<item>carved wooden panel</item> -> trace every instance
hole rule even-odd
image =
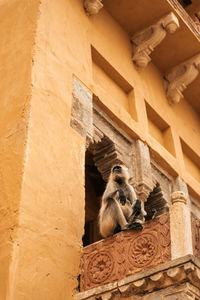
[[[86,290],[122,279],[127,276],[156,266],[170,260],[171,258],[170,233],[169,214],[166,213],[155,219],[145,223],[143,231],[138,231],[130,230],[121,232],[113,236],[90,245],[84,248],[82,257],[81,268],[82,272],[81,277],[81,291]]]
[[[194,256],[198,257],[199,259],[200,257],[200,219],[198,219],[193,213],[191,216],[192,228],[192,232],[193,246],[193,250]]]

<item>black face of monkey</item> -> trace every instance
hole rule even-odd
[[[119,185],[123,184],[124,180],[124,173],[122,167],[118,165],[114,166],[112,170],[113,176],[113,180],[119,184]]]
[[[121,174],[122,170],[121,166],[115,165],[117,166],[112,167],[114,168],[112,169],[113,173],[117,174]]]

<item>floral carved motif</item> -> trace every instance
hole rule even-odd
[[[113,236],[90,245],[84,248],[82,257],[81,268],[82,271],[80,285],[81,283],[81,291],[83,291],[122,279],[132,274],[151,268],[168,261],[171,259],[170,235],[169,214],[167,213],[145,223],[142,231],[129,230],[118,233]]]
[[[146,266],[151,263],[153,259],[156,255],[158,250],[157,240],[155,236],[151,233],[144,233],[143,235],[138,237],[131,242],[129,250],[129,260],[133,266],[135,266],[141,268],[141,267]]]
[[[104,252],[99,252],[94,255],[88,265],[88,275],[91,281],[91,282],[96,283],[102,282],[106,280],[110,275],[113,269],[113,266],[114,264],[112,256],[108,253]]]

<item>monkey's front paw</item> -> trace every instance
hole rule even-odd
[[[121,197],[120,199],[120,203],[122,204],[123,207],[126,203],[126,197]]]
[[[122,189],[118,190],[119,198],[121,204],[123,207],[126,203],[126,198],[122,190],[120,190]]]
[[[134,209],[135,216],[138,216],[140,214],[141,210],[141,200],[137,199],[135,204]]]
[[[142,230],[143,228],[142,224],[137,222],[133,222],[135,223],[128,224],[127,228],[130,229]]]

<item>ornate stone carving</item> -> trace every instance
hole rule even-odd
[[[108,178],[110,174],[111,167],[115,164],[119,163],[124,164],[129,168],[130,175],[133,176],[134,161],[133,152],[133,146],[134,142],[123,132],[119,130],[112,120],[107,116],[103,113],[99,107],[93,106],[93,116],[94,124],[93,129],[94,134],[93,137],[93,143],[91,143],[90,148],[91,152],[93,153],[93,157],[95,165],[98,169],[101,174],[103,179],[107,182]]]
[[[119,163],[122,164],[127,164],[125,163],[123,158],[123,154],[120,150],[120,148],[117,144],[112,142],[108,137],[104,137],[101,141],[100,143],[96,144],[96,145],[93,152],[94,158],[93,156],[94,162],[100,173],[101,173],[104,180],[107,181],[110,174],[111,167],[115,164]]]
[[[152,231],[147,233],[144,233],[143,235],[136,238],[131,242],[129,249],[129,254],[128,256],[130,261],[132,265],[138,268],[142,268],[149,265],[157,254],[158,249],[157,238]]]
[[[160,188],[162,192],[163,202],[163,206],[168,207],[171,205],[171,200],[172,182],[173,178],[158,164],[155,162],[153,158],[154,154],[152,152],[151,155],[151,166],[153,181],[154,182],[160,185]],[[165,201],[165,205],[164,203]]]
[[[171,259],[170,242],[169,219],[169,214],[164,214],[161,216],[144,224],[144,229],[140,232],[132,230],[124,231],[111,237],[92,244],[84,248],[83,251],[81,267],[82,272],[81,279],[81,291],[86,290],[122,279],[129,275],[151,268],[167,261]]]
[[[192,234],[193,246],[193,250],[194,256],[198,257],[199,259],[200,257],[200,220],[193,214],[191,215],[192,229]]]
[[[200,300],[200,261],[196,259],[191,255],[187,255],[187,256],[171,261],[142,272],[128,276],[124,279],[107,284],[99,286],[78,294],[75,296],[75,300],[81,300],[85,299],[89,300],[93,300],[130,299],[140,300],[144,299],[155,300],[155,299],[181,300],[185,299],[189,300]]]
[[[168,100],[170,104],[174,104],[177,103],[184,97],[182,93],[187,87],[187,86],[195,80],[199,73],[200,69],[200,53],[192,58],[171,69],[170,71],[166,73],[164,77],[165,79],[165,88]]]
[[[136,65],[139,67],[143,68],[147,66],[151,59],[150,56],[151,53],[158,44],[160,44],[165,37],[167,33],[174,33],[179,26],[179,22],[176,16],[172,13],[170,13],[161,19],[156,23],[155,24],[150,26],[142,31],[137,33],[133,36],[131,40],[133,44],[133,56],[132,58]]]
[[[100,283],[104,281],[109,277],[112,272],[114,264],[113,258],[110,253],[104,252],[102,251],[95,254],[90,261],[89,265],[88,263],[88,268],[87,272],[90,279],[92,283]]]
[[[98,14],[99,11],[103,6],[102,0],[84,0],[84,8],[88,15],[94,15]]]
[[[150,193],[148,198],[144,206],[147,213],[147,216],[144,218],[147,220],[154,218],[154,217],[162,214],[167,211],[168,211],[168,208],[167,203],[163,196],[163,192],[162,191],[159,183],[158,182],[151,193]]]

